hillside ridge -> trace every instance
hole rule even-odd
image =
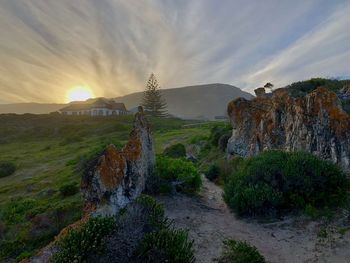
[[[249,99],[253,97],[251,94],[229,84],[214,83],[212,84],[205,84],[188,86],[176,88],[164,89],[162,91],[164,98],[167,100],[169,113],[180,118],[207,118],[212,119],[216,116],[221,116],[226,114],[226,104],[233,99],[239,97],[243,97]],[[44,114],[56,111],[68,104],[32,103],[15,103],[13,104],[0,104],[0,114],[5,113],[11,113],[22,114],[26,113],[39,114]],[[115,98],[116,102],[123,102],[129,110],[140,105],[143,92],[142,91]]]

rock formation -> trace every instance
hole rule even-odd
[[[90,164],[87,168],[82,180],[81,188],[85,203],[82,219],[64,228],[55,239],[56,242],[66,235],[70,229],[78,228],[88,220],[90,216],[103,215],[116,215],[118,211],[140,195],[145,188],[147,180],[153,175],[155,164],[155,152],[149,124],[143,112],[142,107],[139,107],[139,112],[135,114],[135,119],[129,140],[122,150],[118,151],[114,145],[107,146],[103,153]],[[23,260],[21,263],[49,263],[50,259],[58,250],[55,242],[52,242],[32,258]]]
[[[320,87],[302,97],[295,98],[290,95],[287,89],[279,89],[275,91],[269,96],[259,96],[252,100],[247,100],[243,98],[239,98],[229,103],[228,108],[228,112],[233,129],[232,136],[229,140],[227,148],[229,154],[236,154],[244,157],[255,155],[266,149],[279,149],[289,151],[306,151],[339,164],[348,169],[350,168],[350,115],[343,109],[342,105],[341,96],[323,87]],[[345,87],[343,93],[349,91]],[[259,94],[263,93],[259,90]]]
[[[134,127],[130,134],[130,139],[123,149],[119,151],[114,145],[109,145],[101,155],[90,165],[85,174],[82,181],[82,191],[85,201],[85,210],[89,213],[104,215],[115,215],[120,209],[124,207],[132,200],[136,199],[145,188],[147,179],[153,174],[155,163],[155,155],[152,137],[151,136],[149,123],[147,121],[140,106],[139,112],[135,116]]]

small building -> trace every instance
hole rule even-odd
[[[97,99],[90,99],[86,101],[82,102],[74,102],[63,108],[59,110],[61,114],[66,115],[79,115],[100,116],[124,115],[128,114],[124,103],[118,103],[113,100],[108,99],[104,98],[99,98]]]

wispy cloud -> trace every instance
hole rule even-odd
[[[264,1],[223,0],[219,1],[203,0],[156,1],[146,0],[74,0],[5,0],[0,2],[0,102],[36,101],[49,102],[60,102],[64,101],[66,91],[74,85],[90,85],[97,96],[118,96],[143,89],[146,78],[153,70],[159,78],[164,88],[201,83],[218,82],[228,83],[251,90],[267,81],[282,85],[296,80],[319,76],[330,76],[349,75],[350,17],[349,18],[350,4],[346,1],[309,0],[289,1],[268,0]]]

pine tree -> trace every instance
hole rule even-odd
[[[152,116],[159,117],[163,117],[167,116],[167,104],[164,98],[162,98],[160,87],[156,78],[154,74],[152,73],[149,78],[147,82],[146,89],[144,93],[142,101],[142,105],[146,113]]]

